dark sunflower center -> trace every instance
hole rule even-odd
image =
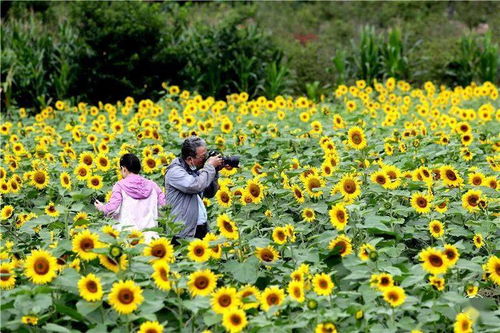
[[[343,223],[345,220],[345,215],[343,211],[338,211],[336,215],[339,222]]]
[[[151,250],[152,255],[159,258],[163,258],[167,252],[166,249],[162,244],[158,244],[158,245],[153,246]]]
[[[92,185],[97,186],[101,183],[100,182],[98,178],[93,178],[91,181]]]
[[[380,281],[380,284],[384,286],[390,285],[389,284],[389,279],[386,277],[382,277]]]
[[[240,316],[236,314],[235,314],[230,317],[230,319],[232,324],[236,326],[241,324],[242,320]]]
[[[298,198],[302,198],[302,194],[300,190],[296,189],[295,190],[294,192],[296,197]]]
[[[209,282],[207,278],[205,277],[198,277],[195,281],[194,285],[199,289],[204,289],[208,287]]]
[[[274,305],[278,304],[279,300],[279,298],[278,296],[274,294],[270,294],[266,299],[268,304],[270,305]]]
[[[286,237],[285,233],[283,231],[279,231],[277,234],[277,238],[281,241],[285,239]]]
[[[335,249],[338,249],[339,250],[339,254],[343,254],[346,251],[347,247],[346,243],[344,241],[340,241],[335,245]]]
[[[354,133],[351,138],[353,142],[353,143],[357,145],[361,143],[362,141],[361,135],[358,133]]]
[[[119,291],[118,296],[118,300],[123,304],[127,304],[127,305],[133,302],[134,300],[134,295],[132,291],[128,289],[123,289]]]
[[[203,256],[205,252],[205,249],[203,247],[199,246],[196,246],[194,250],[194,254],[199,257]]]
[[[10,274],[10,271],[6,269],[0,269],[0,272],[2,275],[0,278],[1,281],[8,281],[10,277],[10,275],[3,275],[6,274]]]
[[[427,207],[427,200],[425,198],[421,197],[420,196],[417,200],[417,204],[420,208],[424,208]]]
[[[231,305],[232,301],[231,297],[228,295],[222,295],[219,299],[218,301],[221,306],[224,307],[229,307],[227,306]]]
[[[470,206],[477,206],[477,201],[478,203],[479,197],[476,195],[472,195],[468,197],[468,200],[467,200]]]
[[[37,274],[40,275],[44,275],[48,273],[50,266],[50,265],[47,259],[45,258],[38,258],[35,263],[34,265],[34,269]]]
[[[274,256],[272,252],[266,249],[262,251],[261,256],[262,260],[268,262],[272,262],[274,258]]]
[[[98,291],[98,287],[96,282],[91,280],[89,281],[87,281],[86,287],[88,291],[92,293],[96,293]]]
[[[379,175],[376,177],[376,181],[377,183],[382,185],[386,183],[386,179],[383,175]]]
[[[391,292],[390,294],[389,292],[388,298],[392,301],[394,302],[398,300],[399,298],[398,294],[396,293]]]
[[[319,287],[322,289],[326,289],[328,288],[328,284],[326,280],[322,279],[319,282]]]
[[[432,266],[437,267],[441,267],[443,265],[443,261],[441,257],[436,255],[431,255],[429,258],[429,262],[430,262]]]
[[[315,178],[311,178],[313,179],[310,179],[309,184],[309,189],[311,190],[315,188],[319,188],[320,186],[321,185],[319,180]]]
[[[94,248],[94,244],[93,240],[89,238],[86,238],[82,240],[80,244],[81,249],[87,252],[88,251]]]
[[[259,186],[254,184],[253,183],[250,187],[249,191],[252,196],[257,197],[260,195],[260,191],[261,191]]]
[[[356,183],[352,180],[349,179],[345,181],[343,185],[344,191],[350,194],[354,193],[356,190]]]
[[[228,203],[230,198],[228,194],[225,192],[224,191],[221,195],[221,201],[225,203]]]
[[[224,221],[224,229],[230,233],[234,232],[233,231],[233,228],[231,223],[227,221]]]
[[[41,173],[36,173],[34,177],[34,181],[39,184],[43,184],[45,181],[45,176],[44,174],[40,172]]]
[[[167,271],[163,268],[162,267],[159,271],[159,274],[162,279],[162,280],[166,281],[168,280],[168,276]]]
[[[457,180],[456,174],[451,170],[446,170],[446,176],[449,180],[453,181]]]

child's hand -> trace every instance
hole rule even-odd
[[[98,210],[102,210],[101,209],[103,205],[103,203],[102,203],[98,200],[97,199],[94,203],[94,205]]]

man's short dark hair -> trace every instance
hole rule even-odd
[[[139,174],[139,173],[141,169],[141,164],[139,159],[136,155],[129,153],[123,155],[120,159],[120,167],[126,167],[128,171],[135,174]]]
[[[186,139],[185,139],[182,145],[181,152],[181,156],[184,160],[185,159],[189,157],[196,157],[197,153],[197,148],[201,146],[206,146],[206,145],[205,141],[201,138],[196,136],[192,136]]]

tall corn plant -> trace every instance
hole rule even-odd
[[[385,76],[389,77],[393,77],[399,79],[408,78],[410,70],[409,68],[408,59],[404,51],[404,45],[400,29],[391,29],[388,34],[387,41],[383,44],[382,51],[382,57],[384,72]]]
[[[373,26],[366,26],[362,28],[360,42],[358,49],[358,55],[355,59],[358,71],[358,77],[370,82],[374,79],[379,77],[382,73],[381,55],[381,51],[380,49],[382,42],[381,38],[377,35]]]
[[[498,68],[500,60],[498,45],[491,42],[491,35],[489,32],[483,39],[482,49],[479,55],[478,64],[478,68],[477,68],[479,80],[483,81],[498,82],[499,78]]]

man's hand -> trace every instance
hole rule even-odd
[[[217,168],[223,165],[223,159],[219,156],[211,156],[213,157],[209,157],[206,163],[207,163]]]
[[[94,203],[94,206],[99,210],[100,210],[103,208],[101,207],[105,205],[98,200],[97,199]]]

